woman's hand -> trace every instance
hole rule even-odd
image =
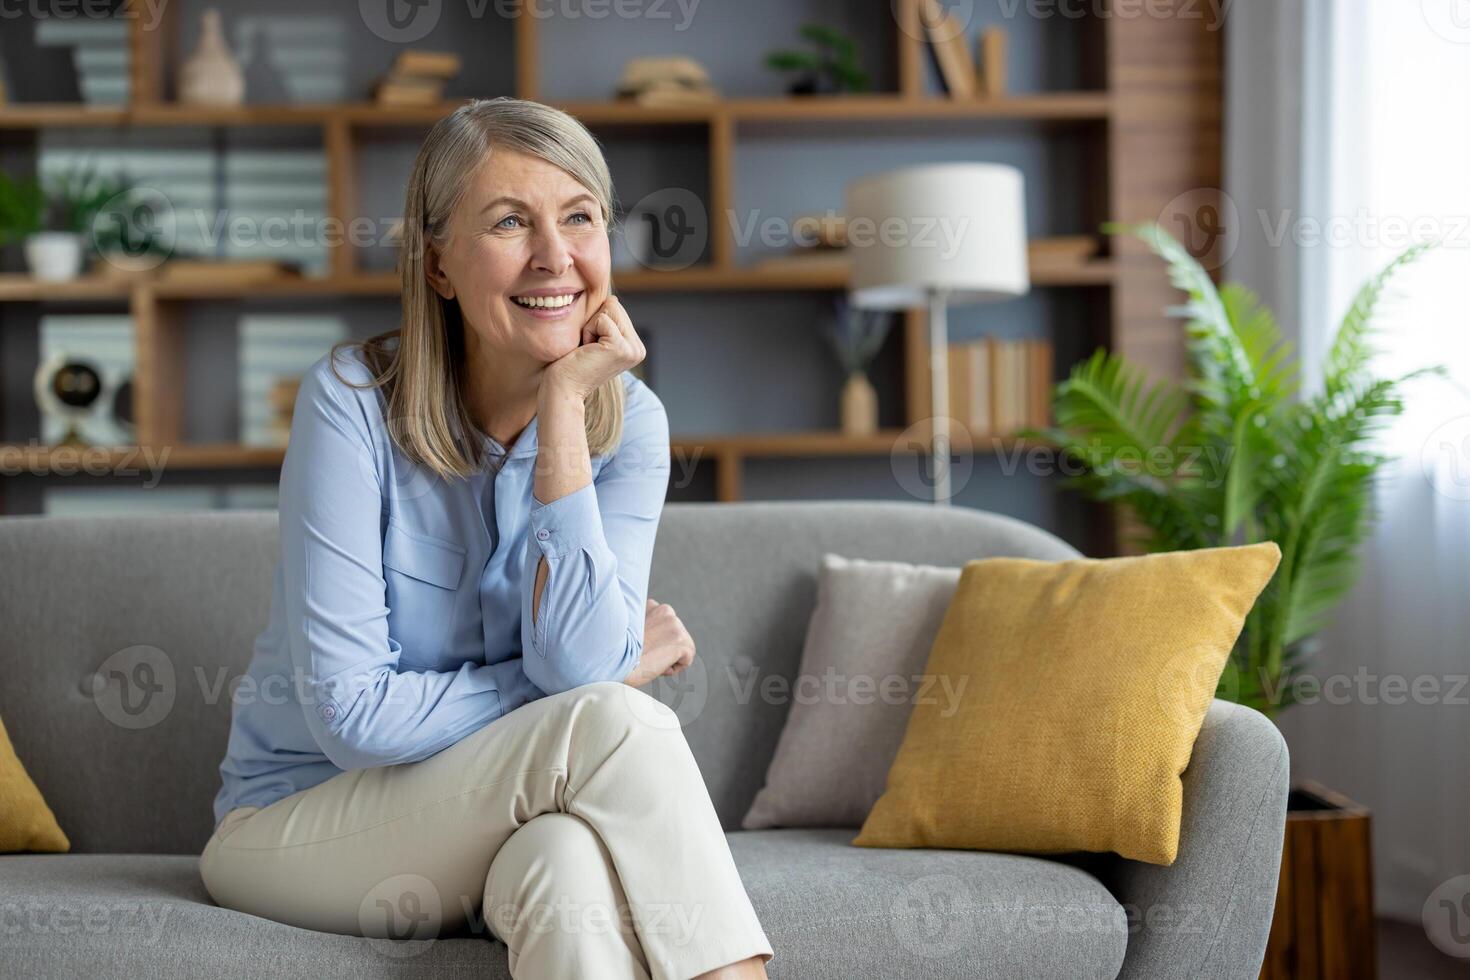
[[[622,682],[637,688],[660,676],[673,676],[692,663],[695,653],[694,641],[672,607],[647,598],[643,651],[639,663]]]
[[[644,360],[646,351],[620,301],[614,296],[609,296],[582,328],[580,346],[547,366],[542,379],[543,392],[549,386],[574,393],[583,400],[604,383]]]

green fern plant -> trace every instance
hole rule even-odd
[[[1277,572],[1251,611],[1220,681],[1218,696],[1250,705],[1272,716],[1289,703],[1316,634],[1357,578],[1359,546],[1370,530],[1373,481],[1387,457],[1370,448],[1374,434],[1402,411],[1403,384],[1441,367],[1425,368],[1391,380],[1371,375],[1373,316],[1388,280],[1432,246],[1419,244],[1404,251],[1360,288],[1327,353],[1322,391],[1301,399],[1295,358],[1268,308],[1247,287],[1233,282],[1219,287],[1183,246],[1155,224],[1105,230],[1132,232],[1166,262],[1171,281],[1187,298],[1170,312],[1185,320],[1188,377],[1182,384],[1149,381],[1141,368],[1101,348],[1052,390],[1053,426],[1023,433],[1050,443],[1082,464],[1068,483],[1095,499],[1124,505],[1138,520],[1137,544],[1150,553],[1275,540],[1283,552]]]

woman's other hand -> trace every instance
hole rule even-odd
[[[659,676],[673,676],[692,663],[695,653],[695,645],[691,636],[671,606],[648,598],[646,602],[646,615],[643,648],[639,663],[622,682],[634,687],[640,687]]]

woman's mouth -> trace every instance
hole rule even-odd
[[[579,291],[551,296],[511,296],[511,303],[524,313],[537,319],[554,320],[566,318],[583,295],[583,291]]]

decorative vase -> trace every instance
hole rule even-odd
[[[230,51],[225,41],[218,9],[210,8],[203,13],[201,38],[193,53],[181,67],[179,92],[181,102],[185,103],[224,106],[240,105],[243,101],[244,77],[240,64]]]
[[[1311,781],[1302,781],[1290,791],[1278,889],[1261,980],[1377,980],[1371,842],[1371,815],[1365,806]]]
[[[878,430],[878,409],[876,392],[863,371],[854,371],[848,377],[843,387],[841,397],[841,422],[843,434],[851,436],[870,435]]]
[[[23,249],[28,267],[35,278],[47,281],[64,281],[76,278],[81,270],[82,260],[81,236],[75,233],[69,232],[48,231],[31,234],[25,238]]]

